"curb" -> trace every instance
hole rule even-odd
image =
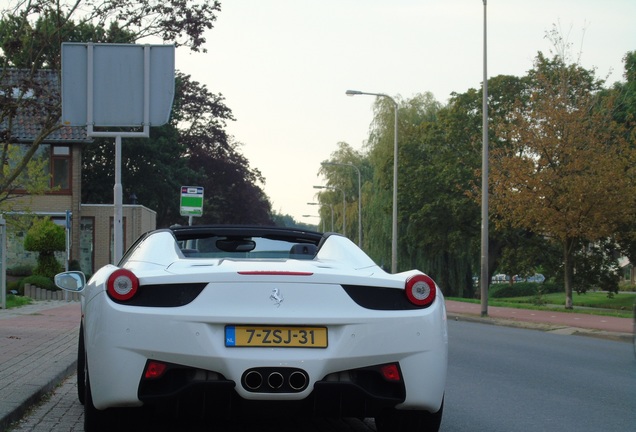
[[[0,419],[0,432],[7,431],[10,426],[14,423],[22,419],[27,412],[35,405],[39,403],[61,383],[75,372],[77,361],[72,362],[53,376],[49,381],[40,387],[35,389],[33,393],[19,402],[17,406]]]
[[[467,314],[455,313],[447,312],[448,320],[472,322],[493,325],[530,329],[557,334],[583,336],[599,338],[627,343],[633,343],[634,334],[626,333],[611,332],[600,330],[541,323],[535,323],[501,318],[483,317]]]

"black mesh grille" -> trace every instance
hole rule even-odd
[[[116,303],[133,306],[152,307],[177,307],[186,305],[193,301],[202,291],[208,283],[190,283],[188,284],[167,284],[145,285],[140,285],[137,294],[131,299],[127,301],[120,301],[110,298]]]
[[[422,309],[422,306],[417,306],[411,303],[406,296],[405,291],[402,289],[379,287],[354,285],[341,285],[347,293],[358,305],[367,309],[376,310],[407,310]]]

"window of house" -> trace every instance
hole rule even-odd
[[[71,194],[71,150],[69,145],[61,145],[41,144],[32,158],[35,168],[28,167],[23,171],[15,185],[15,189],[20,192],[27,190],[30,184],[32,188],[34,183],[43,173],[49,183],[45,186],[49,189],[49,193],[58,194]],[[9,164],[15,166],[23,159],[28,149],[28,145],[13,145]]]
[[[71,173],[70,146],[52,146],[51,163],[51,188],[59,188],[59,191],[70,191],[70,187],[71,183],[70,179]]]

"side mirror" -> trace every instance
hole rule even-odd
[[[54,282],[56,286],[64,290],[72,292],[81,292],[85,288],[86,284],[86,279],[84,273],[79,271],[70,271],[57,274],[54,279]]]

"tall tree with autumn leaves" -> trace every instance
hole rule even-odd
[[[548,58],[539,53],[529,74],[529,84],[525,93],[509,114],[510,121],[502,124],[498,132],[507,144],[491,150],[491,208],[499,225],[526,229],[557,242],[562,250],[564,283],[566,296],[565,308],[572,308],[573,275],[575,270],[575,253],[581,244],[596,242],[613,237],[621,225],[634,218],[636,191],[635,173],[636,151],[626,140],[625,125],[614,121],[615,102],[613,97],[601,97],[603,81],[596,78],[594,72],[583,68],[577,64],[566,64],[561,55]]]

